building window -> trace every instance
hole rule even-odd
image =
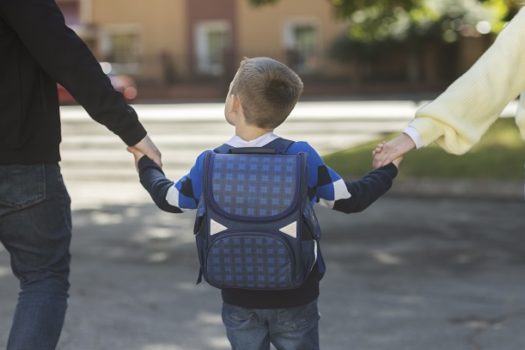
[[[308,73],[316,70],[318,63],[318,49],[319,33],[318,26],[314,20],[300,20],[296,21],[291,21],[285,25],[284,38],[284,44],[286,51],[288,63],[291,66],[300,73]]]
[[[127,25],[123,26],[112,26],[104,28],[100,42],[100,50],[103,60],[112,64],[113,69],[113,73],[125,73],[134,74],[139,73],[140,67],[139,63],[141,56],[141,34],[139,28],[134,25]]]
[[[197,24],[195,35],[195,46],[197,61],[197,69],[198,73],[208,75],[219,76],[225,73],[225,60],[227,52],[231,46],[231,27],[228,21],[205,21]]]

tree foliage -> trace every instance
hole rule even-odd
[[[249,0],[249,1],[252,5],[258,7],[256,6],[261,6],[275,3],[279,1],[280,0]]]
[[[504,0],[487,0],[483,1],[469,0],[411,0],[403,1],[397,5],[386,7],[383,0],[369,2],[368,6],[359,8],[353,6],[344,9],[352,12],[338,12],[350,21],[350,37],[357,41],[372,42],[390,40],[415,40],[419,38],[438,37],[447,42],[454,42],[461,36],[473,36],[501,31],[509,9]],[[342,0],[332,0],[337,2]]]
[[[349,22],[349,37],[353,40],[363,42],[378,42],[396,40],[415,40],[419,38],[438,37],[447,42],[452,42],[462,35],[466,36],[500,31],[509,15],[515,13],[523,0],[327,0],[333,5],[335,16]],[[278,2],[280,0],[249,0],[255,7]]]
[[[387,52],[392,48],[401,46],[413,52],[417,52],[422,46],[430,42],[453,43],[463,36],[477,36],[500,32],[507,21],[517,12],[525,0],[324,0],[331,3],[336,17],[348,23],[348,32],[333,42],[330,49],[330,55],[337,60],[344,62],[357,57],[368,60]],[[248,0],[255,6],[261,6],[287,0]]]

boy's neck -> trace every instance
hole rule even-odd
[[[251,141],[260,137],[269,132],[273,132],[273,129],[269,129],[261,128],[256,126],[245,124],[241,125],[236,125],[235,130],[235,134],[242,139],[246,141]]]

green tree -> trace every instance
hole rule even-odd
[[[488,0],[484,1],[466,0],[401,0],[397,1],[375,0],[364,2],[356,1],[332,0],[337,16],[345,19],[350,23],[347,35],[333,44],[353,47],[356,53],[362,56],[372,53],[379,53],[399,44],[404,43],[412,53],[419,51],[425,43],[440,41],[447,43],[455,42],[462,36],[478,36],[500,31],[504,24],[504,20],[508,12],[508,7],[503,0]],[[360,52],[359,47],[365,48]]]
[[[249,0],[250,3],[254,6],[261,6],[270,4],[278,2],[280,0]]]
[[[503,28],[506,21],[518,11],[523,0],[328,0],[332,5],[336,17],[348,23],[348,32],[333,42],[329,53],[332,58],[342,62],[369,62],[387,56],[392,49],[405,50],[407,57],[407,73],[409,81],[417,81],[420,76],[420,55],[426,45],[454,43],[464,36],[479,36],[498,32]],[[248,0],[256,7],[278,2],[280,0]]]
[[[460,35],[473,35],[475,30],[481,34],[500,31],[509,15],[515,13],[523,0],[328,0],[333,6],[335,15],[339,18],[349,22],[349,38],[355,41],[373,43],[395,40],[393,41],[416,40],[422,38],[437,37],[446,42],[456,41]],[[261,6],[278,2],[280,0],[249,0],[254,6]]]

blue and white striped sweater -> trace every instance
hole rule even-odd
[[[387,191],[392,186],[392,181],[397,174],[397,168],[391,164],[373,171],[359,180],[346,182],[332,169],[325,165],[318,153],[307,143],[299,141],[292,144],[288,149],[286,154],[297,154],[301,152],[307,153],[308,183],[310,198],[313,204],[317,203],[333,209],[347,213],[362,211]],[[164,176],[162,170],[153,162],[144,156],[139,162],[139,171],[141,183],[149,193],[159,208],[168,212],[179,213],[186,209],[196,209],[202,192],[202,175],[204,167],[204,159],[205,151],[198,156],[190,172],[175,183]],[[272,132],[258,139],[260,143],[255,146],[263,146],[277,138]],[[246,145],[240,143],[238,138],[234,138],[226,143],[234,147],[241,147]]]

